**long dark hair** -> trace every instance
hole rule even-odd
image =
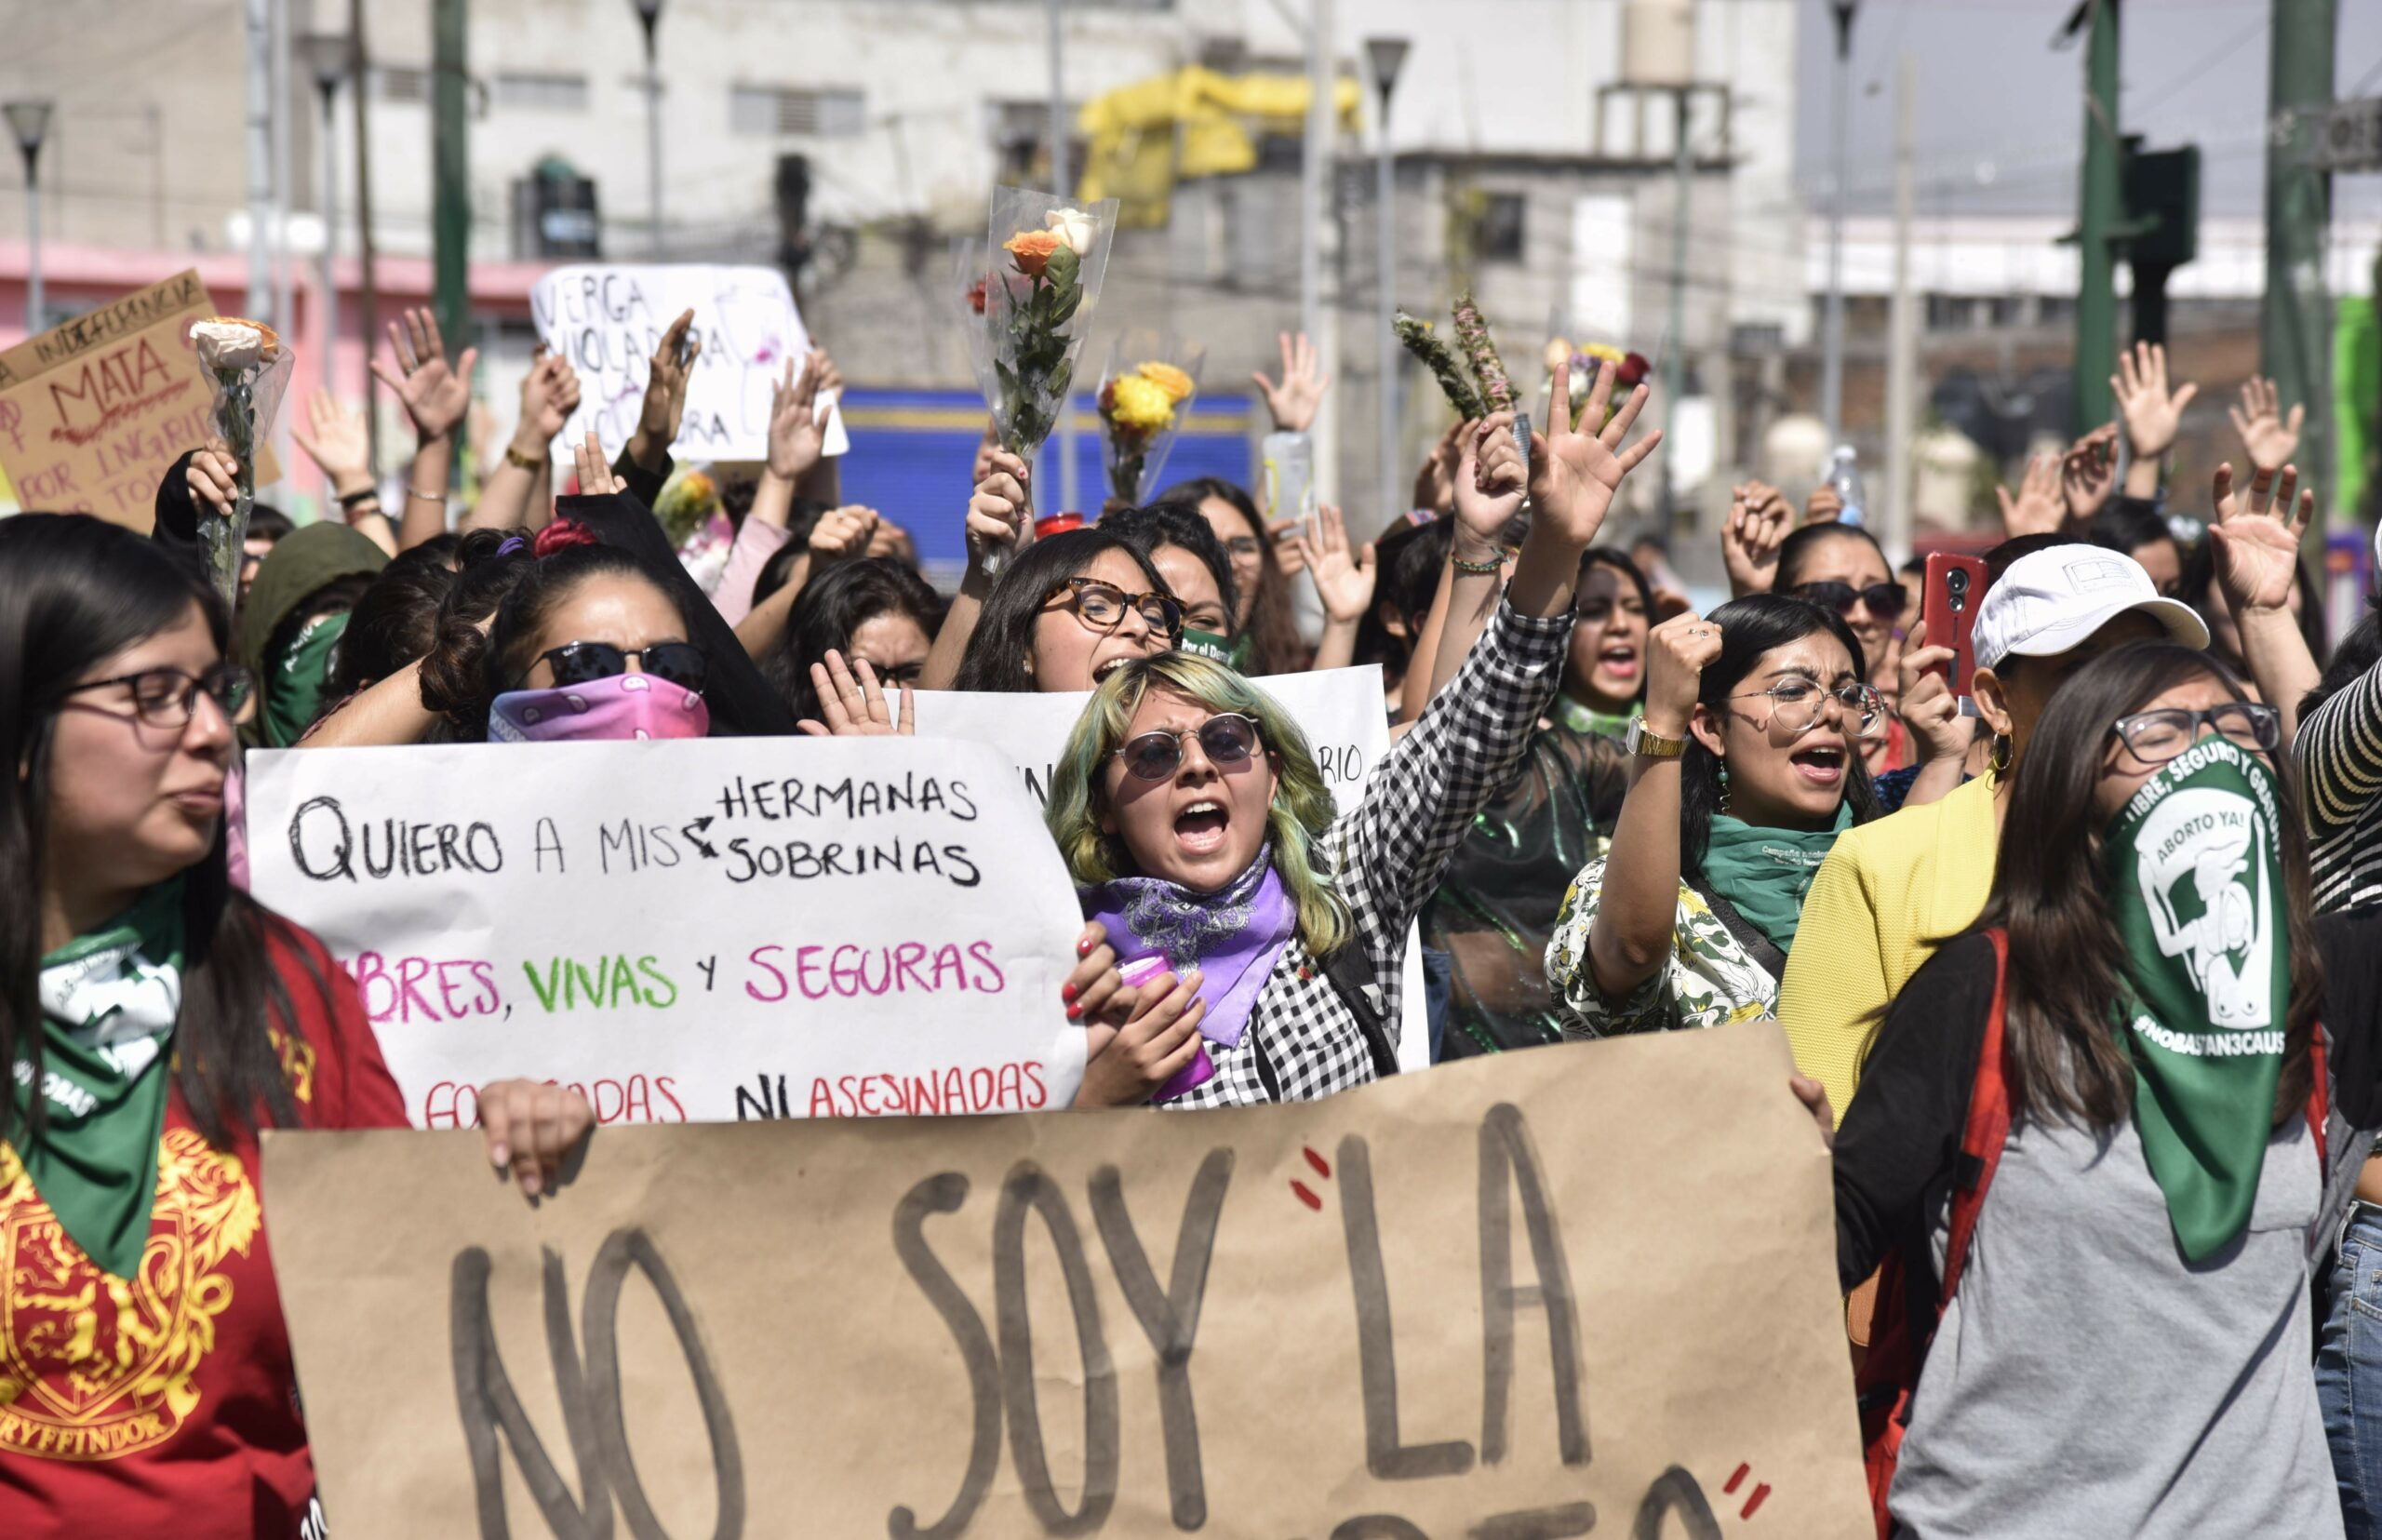
[[[1205,502],[1213,498],[1233,507],[1259,545],[1261,556],[1255,599],[1245,632],[1251,649],[1250,672],[1256,676],[1296,671],[1304,666],[1309,652],[1298,633],[1289,581],[1282,569],[1274,542],[1257,503],[1247,490],[1223,477],[1206,476],[1171,486],[1156,501],[1157,505],[1180,505],[1197,514]]]
[[[2130,1113],[2134,1070],[2114,1027],[2121,1015],[2125,947],[2108,916],[2094,797],[2115,723],[2170,690],[2199,677],[2215,678],[2237,699],[2248,699],[2241,684],[2215,658],[2168,642],[2120,648],[2091,660],[2065,680],[2045,709],[2015,773],[1990,896],[1972,932],[1999,928],[2008,932],[2006,1024],[2013,1110],[2077,1120],[2094,1130],[2110,1129]],[[2322,977],[2312,918],[2308,856],[2289,755],[2277,753],[2282,854],[2291,978],[2283,1069],[2273,1113],[2277,1125],[2305,1105],[2310,1089],[2308,1050],[2322,1000]]]
[[[1219,591],[1227,636],[1238,636],[1238,590],[1232,572],[1229,554],[1202,515],[1177,507],[1157,504],[1142,508],[1119,508],[1102,516],[1098,527],[1122,538],[1154,562],[1158,549],[1171,544],[1187,552],[1207,568]]]
[[[328,700],[338,702],[427,655],[435,642],[440,606],[456,583],[462,537],[450,532],[436,536],[395,556],[353,606],[328,684]]]
[[[1716,716],[1725,721],[1730,698],[1766,652],[1817,632],[1826,632],[1847,649],[1855,679],[1867,679],[1865,652],[1845,620],[1831,608],[1802,599],[1773,595],[1754,595],[1720,605],[1706,618],[1721,628],[1722,650],[1699,676],[1698,702]],[[1682,757],[1680,859],[1681,872],[1699,871],[1708,847],[1711,820],[1719,812],[1722,792],[1720,759],[1692,735]],[[1854,824],[1867,823],[1881,811],[1853,731],[1847,730],[1845,802],[1852,808]]]
[[[1592,545],[1582,553],[1575,586],[1575,607],[1578,591],[1585,589],[1586,580],[1591,568],[1601,567],[1620,575],[1625,592],[1634,592],[1639,598],[1649,627],[1655,623],[1653,599],[1651,586],[1637,566],[1618,548]],[[1562,684],[1566,693],[1585,681],[1574,678],[1567,659]],[[1641,668],[1639,689],[1634,699],[1643,700],[1645,671]]]
[[[1094,528],[1065,531],[1037,541],[1009,561],[985,600],[952,688],[963,690],[1031,693],[1037,688],[1027,663],[1042,608],[1071,578],[1081,574],[1107,551],[1121,551],[1138,567],[1153,592],[1171,593],[1150,560],[1119,536]]]
[[[105,659],[176,625],[196,606],[220,653],[229,643],[230,619],[206,581],[145,538],[87,516],[27,514],[0,521],[0,755],[20,772],[0,778],[0,1066],[30,1065],[35,1086],[42,1074],[45,1029],[37,993],[55,716],[68,689]],[[266,931],[283,923],[229,883],[225,829],[221,826],[210,852],[184,873],[185,952],[173,1070],[195,1127],[218,1149],[230,1145],[235,1130],[296,1121],[298,1113],[271,1033],[298,1033],[288,988],[267,957]],[[33,1095],[25,1134],[39,1140],[47,1125],[45,1099]],[[0,1095],[0,1139],[17,1138],[15,1098]],[[329,1011],[329,980],[317,974],[306,980]]]
[[[821,708],[809,673],[811,663],[823,662],[830,649],[849,654],[852,634],[868,621],[887,612],[900,612],[915,620],[930,639],[938,631],[943,612],[943,600],[919,574],[904,564],[888,556],[838,562],[806,585],[796,600],[781,637],[761,661],[761,671],[797,719],[818,719]]]

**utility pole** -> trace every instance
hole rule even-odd
[[[380,413],[373,403],[368,361],[378,343],[376,248],[374,235],[368,100],[371,91],[366,25],[366,0],[350,0],[350,70],[357,167],[356,210],[359,264],[359,340],[367,364],[365,389],[370,466],[377,482],[381,442]]]
[[[1376,325],[1379,376],[1379,440],[1377,450],[1384,516],[1380,529],[1390,529],[1411,504],[1411,495],[1400,489],[1398,382],[1398,346],[1393,331],[1397,271],[1394,147],[1389,127],[1393,91],[1411,44],[1404,37],[1372,36],[1364,42],[1379,100],[1376,174],[1377,263]]]
[[[1302,158],[1301,326],[1328,370],[1338,373],[1338,309],[1326,305],[1323,291],[1324,244],[1328,228],[1327,181],[1336,158],[1336,6],[1333,0],[1310,0],[1307,64],[1310,95]],[[1310,465],[1318,502],[1337,504],[1337,395],[1327,392],[1310,426]],[[1312,585],[1300,585],[1296,590],[1302,596],[1313,594]]]
[[[274,277],[274,303],[272,320],[276,328],[287,332],[294,328],[293,286],[289,243],[289,219],[293,202],[291,162],[291,43],[289,0],[271,0],[271,141],[274,184],[273,260]],[[279,417],[276,430],[286,430],[289,418]],[[286,438],[286,431],[276,431],[276,439]]]
[[[468,266],[471,217],[467,143],[466,94],[469,82],[466,46],[466,0],[435,0],[433,101],[434,213],[434,309],[450,358],[458,355],[469,341]]]
[[[1877,533],[1890,554],[1899,557],[1909,550],[1914,524],[1912,460],[1920,384],[1918,364],[1918,303],[1911,278],[1911,241],[1916,202],[1916,116],[1917,70],[1914,57],[1906,51],[1900,58],[1897,75],[1894,179],[1893,287],[1889,318],[1885,414],[1887,478]]]
[[[1850,45],[1857,0],[1830,0],[1837,45],[1832,108],[1832,162],[1835,185],[1831,200],[1828,272],[1824,338],[1822,411],[1830,446],[1842,442],[1842,389],[1845,317],[1842,267],[1845,214],[1849,196],[1849,140]]]
[[[2338,477],[2333,459],[2331,311],[2324,269],[2330,221],[2330,174],[2314,164],[2317,122],[2334,100],[2338,0],[2272,0],[2266,210],[2267,280],[2261,315],[2262,370],[2277,382],[2282,409],[2304,405],[2306,415],[2296,462],[2328,503],[2328,525],[2344,514],[2332,495]]]
[[[1689,278],[1689,234],[1693,213],[1693,167],[1690,87],[1680,86],[1671,92],[1674,110],[1674,202],[1666,343],[1660,356],[1661,412],[1664,423],[1676,423],[1679,404],[1685,399],[1688,364],[1685,328],[1685,298]],[[1682,453],[1686,436],[1674,430],[1666,435],[1662,472],[1662,507],[1666,517],[1674,510],[1680,487],[1678,458]],[[1840,291],[1837,297],[1840,322]]]
[[[1064,91],[1064,0],[1047,0],[1049,71],[1048,150],[1053,194],[1064,199],[1073,200],[1068,161],[1068,127]],[[1045,513],[1078,510],[1077,437],[1075,411],[1075,392],[1071,381],[1062,404],[1058,426],[1061,508],[1040,510]]]
[[[2069,27],[2087,29],[2086,103],[2079,227],[2080,280],[2074,355],[2074,429],[2080,434],[2111,420],[2114,406],[2108,382],[2116,368],[2116,310],[2114,271],[2122,221],[2119,104],[2119,0],[2085,0]]]
[[[273,303],[269,232],[272,211],[273,141],[272,124],[272,0],[245,0],[246,25],[248,197],[249,217],[248,277],[245,312],[250,319],[261,319]]]

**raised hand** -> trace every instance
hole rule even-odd
[[[1437,440],[1417,475],[1413,491],[1413,506],[1443,514],[1453,512],[1457,470],[1463,444],[1477,423],[1459,421],[1451,424]]]
[[[830,649],[823,661],[811,663],[810,672],[823,720],[807,718],[796,724],[801,732],[814,737],[914,735],[916,690],[903,690],[898,720],[870,663],[864,657],[848,666],[841,652]]]
[[[1960,757],[1966,754],[1974,731],[1974,719],[1960,715],[1957,690],[1945,675],[1957,651],[1948,646],[1929,646],[1904,649],[1898,661],[1899,689],[1895,706],[1913,740],[1922,745],[1921,762]]]
[[[649,380],[642,401],[639,423],[626,446],[631,460],[649,471],[658,471],[678,434],[684,411],[689,382],[702,348],[700,336],[690,335],[695,313],[689,308],[676,318],[663,333],[649,362]]]
[[[816,403],[833,366],[823,350],[814,351],[808,363],[788,359],[783,382],[772,382],[772,404],[769,429],[767,468],[769,474],[788,482],[796,481],[817,464],[823,453],[824,425]]]
[[[2217,520],[2208,528],[2216,556],[2216,574],[2228,604],[2237,617],[2247,610],[2285,609],[2296,576],[2299,548],[2314,512],[2314,489],[2298,489],[2296,467],[2285,464],[2278,474],[2257,469],[2244,496],[2237,494],[2230,462],[2219,465],[2213,485]]]
[[[204,505],[201,511],[228,518],[234,513],[238,462],[221,438],[214,438],[194,454],[185,473],[185,483],[194,499]]]
[[[520,393],[520,415],[515,445],[531,457],[542,457],[581,403],[581,386],[575,371],[561,355],[542,352],[524,379]]]
[[[613,474],[596,433],[590,429],[582,441],[573,446],[573,458],[578,495],[606,495],[625,490],[626,482]]]
[[[2304,406],[2294,405],[2286,420],[2281,413],[2278,389],[2274,380],[2255,375],[2240,387],[2240,406],[2228,408],[2228,416],[2255,471],[2270,475],[2282,468],[2295,452],[2304,421]]]
[[[305,422],[292,422],[291,438],[328,480],[336,497],[371,489],[374,484],[369,466],[369,437],[363,412],[344,406],[328,389],[317,388],[309,398]]]
[[[1282,379],[1278,385],[1260,370],[1251,377],[1265,398],[1277,432],[1304,433],[1309,428],[1332,379],[1321,371],[1318,353],[1305,332],[1299,332],[1294,339],[1288,333],[1279,334]]]
[[[1335,506],[1318,505],[1313,533],[1301,530],[1297,542],[1305,567],[1314,583],[1328,622],[1344,625],[1360,622],[1372,607],[1376,588],[1375,548],[1370,542],[1352,554],[1342,514]]]
[[[471,406],[471,378],[478,358],[478,349],[467,347],[450,367],[435,314],[426,307],[413,307],[387,324],[386,330],[395,368],[377,356],[369,365],[374,375],[398,396],[422,440],[451,435],[458,429]]]
[[[1643,713],[1649,729],[1663,737],[1684,738],[1697,701],[1702,670],[1719,658],[1722,649],[1722,626],[1689,609],[1653,627],[1649,636],[1648,680]]]
[[[812,556],[814,575],[829,564],[867,555],[879,527],[879,516],[875,510],[856,504],[836,508],[822,515],[811,529],[807,543]]]
[[[1512,433],[1513,412],[1498,412],[1480,422],[1461,425],[1451,496],[1460,532],[1479,544],[1495,545],[1520,506],[1525,487],[1525,473],[1520,449]]]
[[[1807,496],[1802,521],[1805,525],[1839,521],[1844,510],[1843,500],[1832,484],[1823,480],[1815,485]]]
[[[1300,569],[1303,559],[1300,544],[1304,532],[1304,522],[1296,516],[1288,516],[1272,521],[1265,529],[1266,537],[1272,545],[1277,567],[1284,576],[1295,576]]]
[[[2047,452],[2030,457],[2015,498],[2007,487],[1997,487],[2006,538],[2059,531],[2066,516],[2060,488],[2060,461]]]
[[[1733,487],[1732,507],[1721,530],[1723,555],[1733,598],[1769,592],[1773,589],[1779,549],[1793,527],[1795,515],[1791,505],[1776,489],[1755,480]]]
[[[2137,342],[2132,351],[2120,353],[2119,372],[2109,379],[2134,462],[2155,461],[2171,448],[2178,431],[2182,412],[2198,392],[2196,383],[2186,383],[2178,390],[2170,390],[2167,355],[2162,344]]]
[[[996,448],[985,457],[988,472],[979,482],[968,506],[965,537],[971,563],[991,568],[1031,541],[1030,507],[1026,491],[1031,470],[1023,459]]]
[[[2073,444],[2061,460],[2060,485],[2069,524],[2079,527],[2095,516],[2108,502],[2116,484],[2115,446],[2118,429],[2114,422],[2092,430]]]
[[[1660,444],[1664,434],[1657,428],[1625,449],[1622,442],[1649,397],[1641,383],[1606,422],[1614,371],[1599,369],[1581,423],[1604,423],[1598,433],[1576,431],[1561,420],[1569,414],[1557,404],[1569,405],[1569,359],[1558,366],[1548,396],[1547,434],[1532,447],[1529,489],[1535,516],[1534,528],[1559,531],[1566,542],[1583,549],[1592,543],[1625,477]]]

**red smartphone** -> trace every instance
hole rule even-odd
[[[1923,609],[1926,646],[1953,648],[1956,656],[1934,672],[1945,676],[1967,712],[1970,685],[1975,667],[1971,637],[1974,616],[1988,583],[1987,564],[1979,557],[1939,552],[1926,556]]]

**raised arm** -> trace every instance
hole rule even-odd
[[[1417,640],[1414,656],[1432,660],[1428,669],[1411,668],[1402,687],[1402,719],[1417,720],[1437,694],[1452,680],[1495,611],[1503,584],[1507,554],[1499,539],[1521,504],[1525,474],[1519,448],[1512,435],[1512,413],[1499,413],[1466,426],[1460,440],[1452,493],[1457,527],[1434,604]]]
[[[517,424],[501,462],[492,468],[483,483],[481,497],[460,522],[462,529],[544,525],[551,516],[551,502],[542,510],[534,505],[536,489],[551,473],[552,443],[579,404],[581,390],[575,371],[561,355],[541,353],[522,382]]]
[[[344,519],[393,556],[397,551],[395,529],[382,509],[370,465],[368,433],[362,412],[345,407],[329,390],[318,388],[309,399],[306,421],[291,424],[291,438],[321,472]]]
[[[2295,733],[2299,700],[2318,682],[2322,673],[2288,605],[2296,579],[2298,549],[2314,510],[2314,490],[2298,489],[2296,468],[2285,464],[2277,475],[2259,469],[2245,492],[2236,493],[2230,463],[2220,465],[2213,481],[2217,519],[2207,531],[2215,544],[2217,578],[2240,633],[2243,658],[2263,699],[2282,713],[2285,743]]]
[[[1319,504],[1311,531],[1302,527],[1295,531],[1301,565],[1314,584],[1325,616],[1325,624],[1312,667],[1317,670],[1349,666],[1354,662],[1357,638],[1364,617],[1372,606],[1376,587],[1375,547],[1371,542],[1352,553],[1340,509]]]
[[[965,533],[970,565],[937,636],[918,685],[922,689],[952,689],[994,580],[985,568],[988,554],[1015,552],[1032,540],[1027,489],[1031,469],[1022,459],[997,449],[986,449],[978,459],[986,469],[968,506]]]
[[[2167,355],[2162,344],[2137,341],[2132,353],[2120,353],[2118,372],[2109,380],[2128,440],[2130,456],[2122,489],[2127,497],[2154,500],[2160,491],[2161,464],[2179,430],[2181,413],[2197,393],[2197,384],[2188,382],[2179,389],[2170,390]]]
[[[823,353],[813,354],[812,366],[787,361],[783,380],[772,383],[772,404],[764,472],[712,600],[726,619],[741,629],[753,609],[752,593],[762,569],[786,541],[796,482],[820,460],[824,437],[816,405],[828,363]]]
[[[450,365],[435,314],[426,307],[414,307],[386,325],[391,359],[373,358],[372,373],[400,399],[417,431],[418,448],[408,480],[406,506],[399,518],[398,544],[406,550],[448,530],[448,489],[459,434],[471,404],[471,379],[478,358],[477,348],[468,348]]]

